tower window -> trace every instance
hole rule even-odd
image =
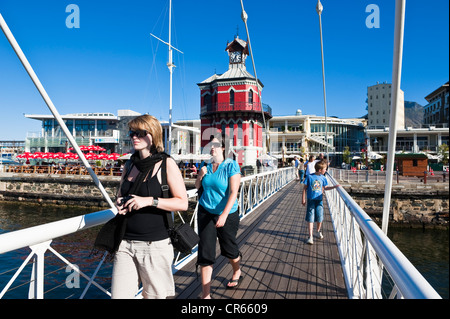
[[[235,96],[233,95],[235,95],[233,90],[231,90],[230,93],[230,104],[234,104]]]
[[[248,103],[253,104],[253,91],[251,90],[249,90],[248,95]]]

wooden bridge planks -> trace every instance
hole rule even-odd
[[[232,271],[227,259],[219,256],[213,267],[213,277],[211,288],[213,298],[220,299],[339,299],[348,297],[345,285],[333,230],[326,202],[324,203],[325,217],[322,230],[324,236],[322,240],[315,238],[314,245],[306,245],[307,233],[307,224],[304,219],[306,209],[301,203],[301,192],[303,185],[295,180],[265,202],[252,213],[241,221],[240,228],[238,232],[238,244],[243,255],[242,268],[244,279],[238,289],[226,289],[227,282],[231,279]],[[196,279],[194,260],[175,274],[176,289],[177,299],[197,299],[201,294],[201,285],[200,278]]]

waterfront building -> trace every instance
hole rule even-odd
[[[295,115],[287,116],[275,116],[269,121],[270,147],[271,154],[281,158],[282,156],[291,157],[294,155],[306,156],[310,154],[327,153],[329,154],[331,162],[335,164],[342,162],[342,155],[345,147],[349,147],[350,152],[359,153],[364,143],[364,131],[366,119],[362,118],[346,119],[340,119],[336,117],[327,117],[328,134],[325,134],[325,117],[313,115],[302,115],[302,111],[298,110]]]
[[[0,166],[4,163],[8,163],[14,160],[16,155],[24,152],[24,145],[25,143],[22,139],[21,141],[15,140],[3,140],[5,141],[0,141]]]
[[[440,145],[445,144],[449,145],[449,127],[422,126],[420,127],[405,127],[397,129],[396,147],[395,152],[410,152],[414,153],[423,152],[427,152],[433,155],[437,154],[438,148]],[[368,146],[367,150],[379,153],[387,153],[388,149],[389,127],[377,128],[376,129],[368,127],[366,130],[366,138]]]
[[[381,83],[378,83],[375,85],[367,87],[367,98],[368,120],[368,127],[373,128],[382,128],[389,125],[390,120],[391,98],[391,84],[385,82]],[[405,126],[404,109],[404,92],[400,90],[398,105],[398,109],[397,124],[399,128],[403,128]]]
[[[373,152],[386,155],[388,148],[389,125],[369,125],[370,113],[367,118],[340,119],[336,117],[327,117],[328,135],[325,139],[325,120],[323,116],[303,115],[300,109],[295,115],[272,117],[271,108],[263,104],[262,114],[257,90],[262,91],[262,85],[259,80],[257,89],[255,78],[245,70],[246,42],[236,38],[227,48],[230,61],[229,70],[221,75],[215,74],[198,85],[201,91],[201,108],[200,119],[175,121],[172,127],[172,155],[197,155],[209,151],[205,147],[214,131],[224,132],[228,137],[228,151],[234,152],[238,161],[241,166],[255,166],[257,157],[263,154],[267,141],[270,154],[280,159],[328,152],[333,166],[342,163],[343,152],[347,147],[354,157]],[[131,110],[118,110],[116,115],[112,113],[81,113],[62,115],[64,121],[79,145],[99,145],[107,149],[107,153],[117,152],[121,154],[131,152],[133,148],[128,133],[127,123],[133,118],[141,114]],[[396,152],[408,152],[412,153],[425,152],[435,156],[440,145],[445,144],[449,145],[449,134],[448,123],[438,125],[423,125],[419,127],[408,127],[400,126],[397,132]],[[14,154],[25,152],[66,152],[71,145],[57,122],[52,115],[28,115],[24,117],[42,121],[42,132],[34,133],[28,132],[25,141],[15,146]],[[164,142],[167,150],[169,122],[161,121],[164,133]],[[378,84],[383,86],[378,92],[386,92],[388,84]],[[263,126],[264,119],[267,124],[267,133]],[[234,58],[237,51],[242,58]],[[437,89],[436,95],[442,96],[441,91]],[[6,153],[5,142],[1,149]],[[444,98],[448,100],[448,91]],[[434,104],[438,99],[432,99]]]
[[[72,134],[78,145],[100,145],[110,152],[121,152],[127,149],[131,144],[126,142],[121,143],[120,136],[128,133],[126,125],[130,118],[140,114],[129,110],[119,110],[117,116],[112,113],[107,112],[101,113],[78,113],[61,115],[68,129]],[[25,117],[42,121],[42,127],[41,132],[27,133],[25,144],[25,151],[29,151],[34,152],[38,151],[47,152],[67,152],[71,146],[67,138],[59,124],[53,115],[25,114]]]
[[[75,139],[78,145],[99,145],[106,149],[108,153],[117,153],[121,154],[131,152],[133,147],[130,137],[128,135],[128,122],[135,117],[142,114],[131,110],[118,110],[117,115],[108,112],[102,113],[79,113],[62,115],[63,120]],[[41,132],[27,132],[26,138],[23,151],[34,152],[67,152],[71,145],[56,119],[51,115],[26,114],[25,117],[42,121],[42,127]],[[199,121],[181,121],[174,124],[172,129],[173,143],[174,147],[173,152],[177,154],[199,154]],[[167,121],[161,121],[164,137],[165,149],[167,149],[167,144],[169,124]]]
[[[436,125],[441,126],[443,125],[448,127],[449,119],[449,104],[450,100],[449,93],[449,82],[448,82],[441,86],[425,97],[428,103],[424,108],[424,124],[431,125]]]
[[[229,68],[224,74],[215,74],[197,84],[200,90],[201,147],[203,148],[208,144],[210,136],[219,132],[225,134],[227,152],[233,152],[239,164],[245,166],[249,165],[255,166],[257,157],[263,153],[263,132],[264,122],[272,119],[271,108],[267,105],[262,104],[260,98],[263,84],[246,70],[246,60],[248,56],[248,43],[237,36],[234,40],[226,45],[229,61]]]
[[[401,90],[401,95],[399,103],[398,125],[397,130],[396,145],[395,152],[413,153],[426,152],[432,155],[436,155],[440,145],[449,143],[448,112],[448,82],[427,96],[426,98],[430,103],[424,107],[424,124],[412,126],[405,125],[403,92]],[[368,152],[387,153],[388,149],[389,129],[389,117],[391,84],[383,83],[368,87],[368,124],[366,128],[366,148]]]

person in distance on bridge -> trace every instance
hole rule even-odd
[[[326,161],[322,160],[315,164],[315,173],[306,175],[304,182],[304,186],[302,194],[302,202],[303,206],[307,205],[306,215],[305,219],[308,223],[308,230],[309,236],[307,242],[309,244],[313,244],[313,236],[314,222],[316,222],[317,228],[317,237],[321,239],[323,238],[321,230],[323,219],[323,192],[326,190],[330,190],[341,186],[338,184],[334,186],[328,186],[327,178],[323,175],[326,173],[327,165]]]
[[[315,173],[314,167],[317,161],[316,162],[315,157],[314,155],[310,155],[308,161],[304,163],[305,169],[305,177],[307,176]]]
[[[305,164],[303,158],[300,158],[300,159],[298,167],[298,173],[300,182],[303,182],[305,174]]]

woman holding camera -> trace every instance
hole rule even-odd
[[[138,291],[140,281],[142,284],[142,294],[145,299],[162,299],[175,294],[172,266],[174,254],[165,220],[167,211],[180,211],[187,210],[188,204],[186,189],[182,176],[174,160],[164,153],[161,125],[157,119],[149,115],[142,115],[129,122],[130,135],[135,151],[125,166],[116,203],[118,214],[114,219],[122,220],[120,230],[114,238],[115,244],[113,248],[114,258],[111,293],[113,299],[134,298]],[[162,198],[161,179],[161,163],[166,160],[167,181],[172,198]]]

